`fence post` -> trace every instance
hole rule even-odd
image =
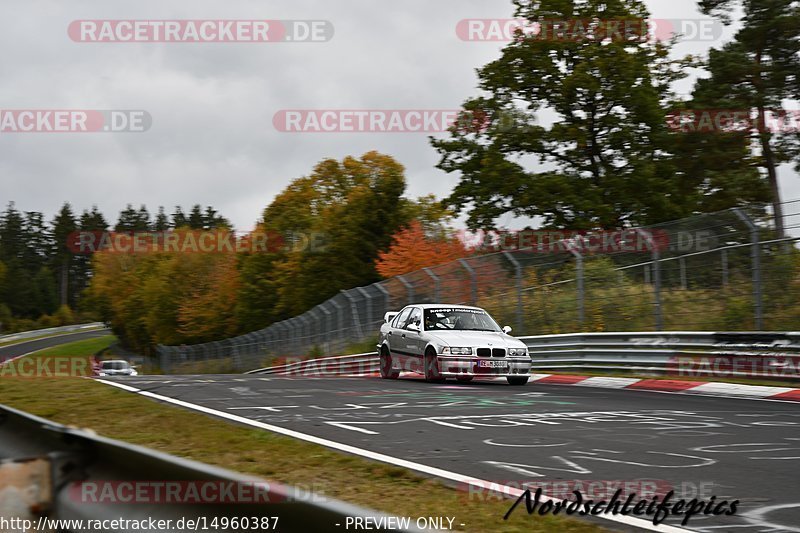
[[[462,266],[466,270],[470,276],[471,280],[471,305],[476,305],[477,301],[477,281],[476,274],[473,268],[469,265],[465,259],[462,258],[457,260]]]
[[[684,257],[679,257],[679,266],[680,278],[681,288],[685,290],[687,289],[686,266]]]
[[[326,307],[328,302],[319,305],[320,310],[323,312],[324,316],[324,325],[325,323],[324,332],[322,335],[323,343],[323,350],[326,355],[331,355],[330,346],[330,341],[332,333],[332,314]]]
[[[382,320],[385,313],[390,311],[389,307],[390,305],[390,295],[387,289],[381,284],[381,283],[377,282],[373,284],[384,296],[384,302],[383,311],[380,313],[378,318]]]
[[[338,323],[338,338],[342,339],[345,334],[344,331],[344,315],[342,306],[333,298],[329,300],[336,310],[336,312]],[[337,334],[332,337],[337,338]]]
[[[750,231],[751,248],[752,276],[754,307],[755,330],[761,330],[763,318],[762,293],[760,265],[760,244],[758,227],[754,224],[751,218],[738,208],[732,208],[733,212],[746,224]]]
[[[422,269],[434,282],[434,301],[438,303],[441,302],[440,283],[440,279],[430,268],[426,267]]]
[[[658,247],[650,232],[640,228],[636,228],[636,232],[640,234],[647,242],[651,249],[652,269],[652,275],[654,291],[654,302],[656,326],[657,331],[663,331],[663,319],[661,301],[661,295],[660,256]]]
[[[727,250],[723,249],[721,252],[722,274],[722,284],[725,288],[728,284],[728,265]]]
[[[172,347],[161,345],[157,345],[156,350],[159,356],[159,367],[163,373],[168,373],[171,369],[171,352]]]
[[[517,301],[516,306],[516,326],[518,331],[518,335],[522,333],[523,325],[523,311],[522,288],[523,283],[521,263],[508,251],[504,251],[503,254],[515,268],[516,290]]]
[[[575,257],[576,265],[576,275],[577,295],[578,315],[579,325],[582,330],[584,328],[585,318],[585,304],[584,300],[585,296],[584,287],[583,264],[583,256],[576,248],[574,241],[564,241],[569,252]]]
[[[403,275],[399,275],[395,277],[404,285],[407,290],[408,300],[407,305],[414,303],[414,289],[413,284],[411,284]]]
[[[367,327],[375,321],[373,305],[372,304],[372,297],[367,290],[363,287],[357,287],[356,290],[358,290],[365,300],[366,308],[365,318]]]
[[[301,356],[306,355],[302,352],[308,352],[308,346],[311,330],[310,323],[307,319],[306,313],[304,313],[296,317],[300,323],[300,335],[298,336],[299,350],[299,355]]]
[[[356,303],[354,297],[348,293],[350,292],[343,290],[341,291],[348,300],[350,304],[352,314],[353,322],[356,332],[358,341],[363,340],[363,331],[362,331]]]
[[[310,338],[310,342],[313,348],[315,346],[321,345],[321,340],[322,328],[320,318],[317,314],[318,312],[317,306],[308,311],[308,313],[311,319],[311,326],[312,332]]]

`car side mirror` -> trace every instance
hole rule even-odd
[[[512,330],[513,329],[509,326],[507,325],[503,327],[502,330],[505,334],[509,334]]]
[[[420,326],[414,323],[411,323],[406,326],[406,330],[407,329],[411,331],[419,332],[420,330]]]

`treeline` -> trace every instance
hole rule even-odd
[[[380,257],[384,269],[393,256],[401,262],[403,253],[383,255],[391,250],[396,235],[418,219],[429,240],[450,243],[444,224],[449,214],[431,196],[412,201],[403,196],[406,185],[403,166],[389,156],[370,151],[359,158],[347,157],[341,161],[327,159],[316,165],[310,175],[293,180],[264,210],[253,232],[237,238],[255,240],[257,234],[273,240],[277,235],[279,245],[236,253],[216,249],[205,253],[182,253],[161,250],[142,254],[102,252],[95,253],[93,276],[84,300],[112,325],[114,332],[132,348],[150,354],[155,344],[190,344],[221,339],[258,329],[301,313],[343,290],[381,280],[376,264]]]
[[[77,215],[69,203],[65,203],[49,223],[41,212],[30,211],[20,212],[11,201],[0,215],[0,333],[4,333],[62,325],[101,318],[93,307],[82,300],[92,276],[92,256],[87,254],[76,254],[68,246],[69,235],[83,231],[164,231],[176,228],[206,229],[231,226],[229,222],[210,206],[204,209],[197,204],[187,213],[179,206],[169,216],[161,206],[153,217],[144,205],[135,210],[130,204],[120,212],[116,223],[112,228],[96,206]]]

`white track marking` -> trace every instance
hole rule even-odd
[[[355,455],[405,468],[425,474],[480,488],[488,486],[490,482],[472,477],[375,452],[281,427],[268,424],[203,406],[142,390],[115,382],[106,380],[96,380],[102,383],[147,397],[246,425],[262,429]],[[657,527],[650,521],[644,519],[620,515],[599,515],[598,518],[647,530],[665,533],[682,533],[690,530],[683,528],[661,524]],[[502,488],[512,497],[517,498],[526,492],[521,489],[509,486]],[[561,500],[543,496],[543,500],[557,502]]]
[[[621,389],[626,387],[641,380],[637,378],[605,377],[592,377],[574,384],[577,386],[583,386],[605,388]]]

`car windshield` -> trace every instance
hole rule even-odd
[[[108,370],[123,370],[127,368],[127,363],[124,361],[110,361],[102,363],[102,368]]]
[[[425,310],[424,314],[426,330],[452,330],[483,331],[500,332],[501,330],[497,324],[485,311],[481,310],[466,308],[431,308]]]

